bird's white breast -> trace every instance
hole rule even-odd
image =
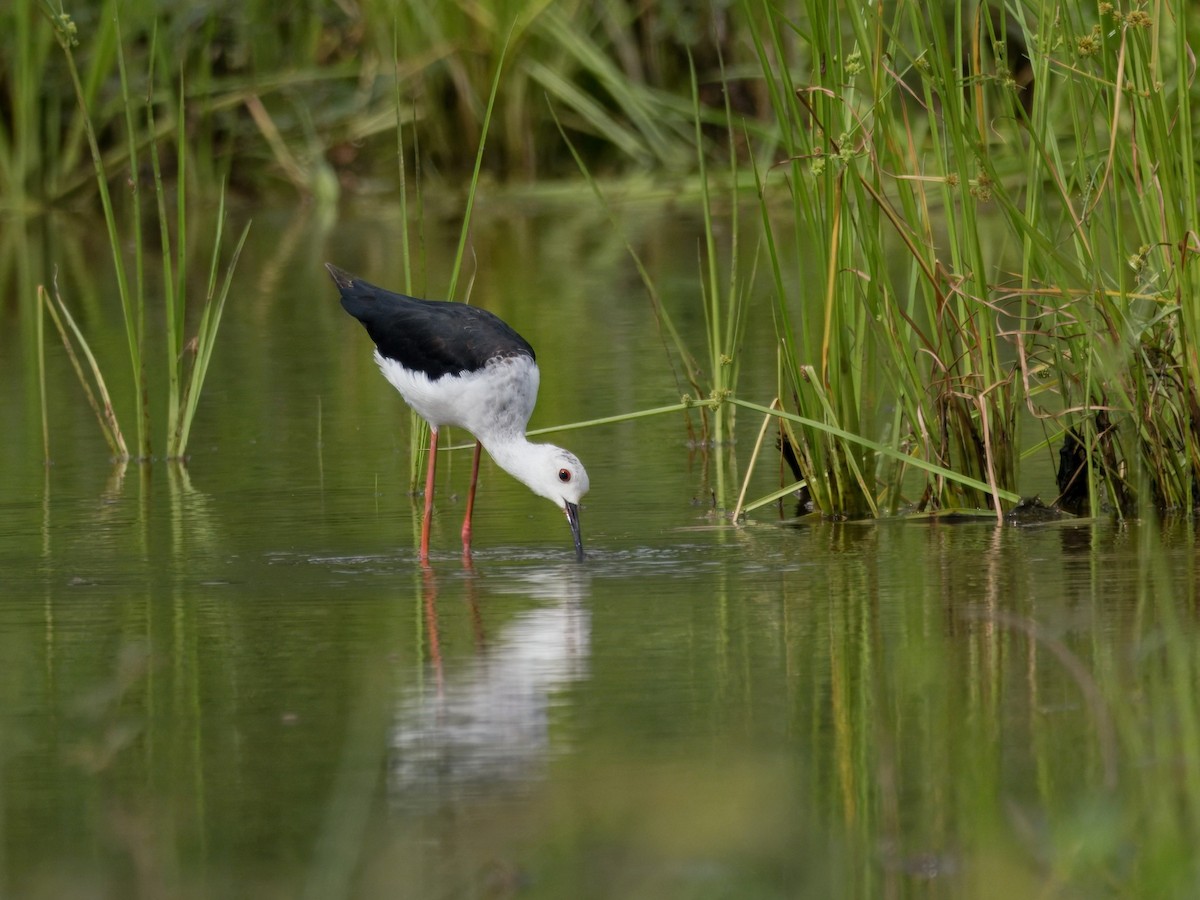
[[[407,369],[395,360],[383,356],[376,350],[375,359],[382,373],[415,411],[434,427],[446,425],[463,428],[477,437],[491,435],[523,434],[536,401],[540,378],[536,363],[527,356],[492,359],[480,370],[445,375],[433,381],[422,372]]]

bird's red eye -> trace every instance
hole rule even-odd
[[[558,476],[560,482],[567,483],[571,481],[572,475],[569,469],[565,468],[559,469]]]

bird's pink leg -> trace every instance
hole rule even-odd
[[[425,491],[424,513],[422,523],[419,558],[422,563],[427,563],[429,556],[429,546],[435,478],[438,432],[437,428],[431,428],[429,453]]]
[[[472,532],[472,518],[482,447],[480,442],[476,441],[474,452],[472,472],[461,535],[462,539],[464,558],[469,558]]]

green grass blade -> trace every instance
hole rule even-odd
[[[138,447],[143,456],[149,452],[148,437],[140,411],[144,384],[144,370],[141,357],[140,327],[136,319],[136,299],[131,291],[121,249],[123,245],[117,226],[108,186],[107,173],[72,49],[76,42],[74,25],[66,15],[56,13],[45,0],[39,0],[39,7],[50,22],[65,58],[92,159],[95,179],[100,198],[124,316],[127,341],[139,409],[138,421]]]
[[[454,300],[470,230],[475,199],[488,135],[498,91],[502,78],[505,60],[512,35],[511,28],[496,64],[488,100],[485,111],[474,165],[468,191],[461,230],[451,273],[447,299]]]
[[[195,358],[185,387],[183,413],[181,417],[177,457],[185,458],[192,427],[201,394],[210,365],[221,321],[232,283],[232,279],[251,226],[250,221],[245,225],[225,269],[224,277],[218,289],[217,284],[223,221],[225,217],[224,196],[222,191],[218,219],[218,227],[210,264],[208,288],[198,332],[195,341]]]
[[[926,460],[903,453],[891,447],[817,420],[736,398],[729,398],[728,402],[759,413],[784,419],[824,433],[841,440],[856,444],[903,463],[988,495],[997,494],[1002,499],[1014,503],[1020,500],[1020,495],[1003,489],[994,490],[988,484]]]
[[[139,455],[143,460],[151,457],[150,404],[145,364],[145,285],[141,204],[138,189],[138,132],[134,118],[134,106],[129,85],[119,14],[114,7],[113,18],[117,41],[117,59],[127,140],[128,155],[134,192],[133,200],[130,205],[132,221],[135,283],[133,293],[129,294],[123,285],[120,290],[120,296],[134,378],[138,448]],[[120,247],[114,247],[114,256],[120,255]],[[110,233],[110,240],[116,239]]]
[[[103,435],[115,460],[129,460],[129,453],[115,413],[103,374],[87,341],[61,297],[56,282],[54,286],[55,294],[52,302],[44,288],[39,289],[42,307],[49,312],[62,340],[69,359],[87,399],[96,417]],[[86,360],[91,376],[90,381],[76,352],[76,345]]]

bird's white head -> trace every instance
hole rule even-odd
[[[556,446],[545,444],[535,445],[536,451],[533,455],[536,465],[533,471],[538,481],[528,483],[534,492],[561,505],[569,502],[577,505],[590,488],[588,475],[580,460],[572,453]]]
[[[564,511],[571,529],[577,556],[581,561],[584,557],[579,517],[579,503],[590,487],[587,472],[577,457],[568,451],[550,444],[525,444],[515,459],[507,460],[493,451],[493,457],[514,476],[524,483],[536,494],[552,501]]]

